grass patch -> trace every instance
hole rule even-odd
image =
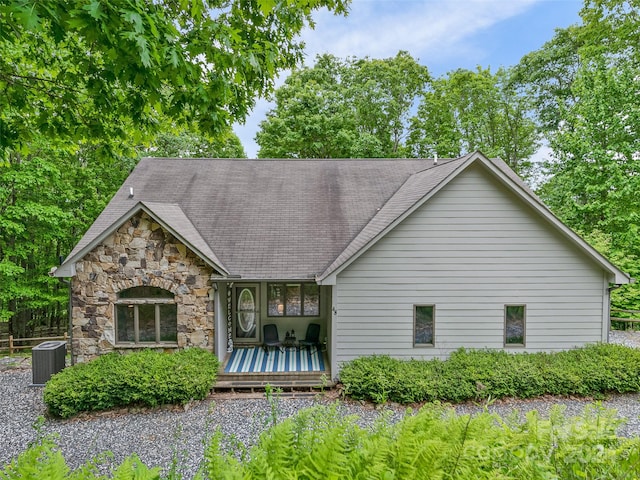
[[[640,350],[614,344],[596,344],[577,349],[555,353],[519,353],[515,354],[491,350],[469,350],[461,349],[451,354],[448,360],[410,361],[397,360],[386,356],[363,357],[347,363],[341,369],[340,378],[345,387],[345,393],[357,399],[364,399],[379,403],[391,401],[403,404],[430,401],[461,402],[471,400],[511,397],[527,398],[545,395],[574,395],[600,398],[610,392],[624,393],[640,391]]]
[[[115,352],[101,356],[90,362],[79,364],[63,370],[51,378],[45,387],[43,397],[50,413],[58,417],[67,418],[84,411],[95,411],[136,405],[152,407],[168,404],[184,404],[193,399],[203,399],[214,385],[219,365],[218,359],[211,353],[200,349],[192,348],[174,353],[161,353],[149,350],[123,355]]]

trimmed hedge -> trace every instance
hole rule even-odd
[[[200,349],[193,348],[173,353],[163,353],[147,350],[123,355],[115,352],[103,355],[90,362],[79,364],[63,370],[51,378],[45,387],[43,397],[50,413],[55,416],[67,418],[83,411],[94,411],[136,405],[152,407],[165,404],[184,404],[193,399],[204,399],[215,383],[219,364],[218,359],[211,353]]]
[[[346,394],[354,398],[371,400],[376,403],[391,401],[405,404],[428,401],[463,402],[463,401],[510,397],[527,398],[544,395],[571,395],[601,397],[607,393],[616,392],[620,393],[640,391],[640,350],[614,344],[596,344],[577,349],[555,353],[507,353],[502,351],[461,349],[451,354],[448,360],[410,361],[396,360],[386,356],[363,357],[347,363],[342,367],[340,375]]]

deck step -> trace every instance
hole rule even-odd
[[[309,379],[276,379],[272,374],[269,378],[259,379],[228,379],[220,375],[214,387],[214,391],[247,391],[251,392],[260,391],[264,391],[267,385],[285,391],[303,391],[316,392],[321,389],[326,388],[331,388],[334,386],[333,382],[329,382],[325,381],[321,378]]]

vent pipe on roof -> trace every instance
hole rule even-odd
[[[134,196],[134,191],[133,187],[130,187],[129,190],[129,194],[128,198],[133,198]]]
[[[436,152],[434,155],[433,165],[438,165],[438,156]]]

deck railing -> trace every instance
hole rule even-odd
[[[37,345],[37,343],[47,341],[63,340],[66,342],[70,341],[66,332],[61,336],[42,337],[20,338],[14,338],[13,335],[9,335],[8,339],[0,339],[0,351],[4,351],[8,350],[10,356],[16,351],[30,349]]]
[[[640,323],[640,310],[611,309],[610,317],[610,321],[623,322],[625,325],[625,329],[631,328],[632,330],[634,327],[634,323]],[[632,315],[622,317],[618,316],[614,316],[614,314],[621,314]]]

